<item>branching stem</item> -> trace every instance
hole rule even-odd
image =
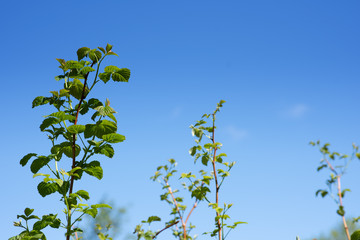
[[[342,197],[341,186],[341,175],[338,174],[335,169],[327,159],[325,157],[325,160],[330,169],[336,174],[337,183],[337,187],[339,199],[339,206],[342,207],[343,207]],[[348,240],[352,239],[350,237],[350,236],[348,227],[346,222],[345,215],[342,216],[343,223],[347,237]]]

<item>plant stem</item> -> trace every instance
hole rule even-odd
[[[343,205],[342,200],[341,185],[340,176],[338,176],[337,179],[338,186],[336,187],[338,187],[339,203],[342,208]],[[350,240],[350,236],[348,227],[345,219],[345,215],[342,216],[343,223],[347,237],[348,240]]]
[[[213,119],[212,137],[211,139],[215,147],[214,148],[213,158],[212,163],[214,175],[215,182],[216,188],[216,203],[218,207],[219,199],[219,186],[217,176],[215,162],[216,164],[216,154],[217,148],[215,145],[215,112],[213,115],[212,113]],[[222,230],[219,215],[221,215],[217,212],[216,211],[216,215],[218,218],[217,223],[218,231],[218,239],[221,240]]]
[[[179,222],[180,221],[177,221],[167,226],[161,230],[156,233],[155,236],[152,237],[152,239],[155,239],[157,236],[158,235],[165,230],[171,227]]]
[[[74,124],[75,125],[77,124],[81,105],[86,96],[85,97],[85,92],[87,84],[87,80],[88,78],[89,72],[85,75],[84,86],[83,88],[81,98],[80,98],[77,110],[75,119]],[[72,169],[76,167],[75,164],[76,166],[76,134],[73,134],[72,149],[73,154],[72,159]],[[71,230],[71,206],[68,206],[68,210],[69,214],[68,215],[67,232],[70,232]],[[74,176],[71,176],[70,184],[69,195],[72,194],[73,190]],[[66,235],[66,240],[70,240],[70,235]],[[91,65],[92,68],[95,63],[94,61]]]
[[[336,174],[337,183],[337,187],[339,199],[339,203],[340,207],[343,207],[342,199],[341,184],[341,175],[338,174],[335,169],[327,159],[325,157],[325,160],[330,169]],[[348,227],[346,222],[345,215],[342,216],[343,223],[347,237],[348,240],[352,239],[350,237],[350,236]]]
[[[170,193],[173,200],[175,206],[180,218],[183,229],[183,239],[186,240],[187,238],[186,227],[186,223],[184,221],[179,208],[178,205],[178,204],[174,196],[171,188],[167,181],[163,178],[165,182],[169,192]]]

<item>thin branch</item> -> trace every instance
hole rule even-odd
[[[157,236],[158,235],[165,230],[171,227],[179,222],[180,221],[177,221],[167,226],[161,230],[156,233],[155,236],[154,235],[152,239],[155,239]]]
[[[337,184],[338,182],[337,186],[338,188],[339,202],[340,206],[343,207],[342,199],[341,186],[340,176],[338,176],[337,179]],[[345,219],[345,215],[342,216],[343,223],[345,230],[348,240],[350,240],[350,236],[348,227]]]
[[[163,179],[165,182],[169,192],[170,193],[173,200],[175,206],[179,215],[183,228],[184,234],[184,240],[188,239],[187,238],[186,233],[186,223],[184,221],[182,216],[177,202],[174,196],[171,188],[167,181],[166,181],[164,177]]]

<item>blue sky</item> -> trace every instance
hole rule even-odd
[[[296,234],[305,239],[326,231],[339,221],[335,205],[330,198],[322,199],[315,197],[315,191],[325,186],[326,174],[315,172],[321,157],[319,152],[307,144],[313,139],[331,143],[335,150],[350,154],[352,142],[360,144],[359,84],[360,42],[359,1],[186,1],[8,1],[0,8],[2,56],[0,60],[2,83],[1,89],[2,115],[0,123],[3,127],[1,140],[2,164],[2,216],[0,220],[3,236],[10,237],[18,232],[11,224],[25,207],[32,207],[39,215],[62,209],[56,195],[45,199],[36,193],[37,180],[33,180],[29,169],[19,166],[19,160],[29,152],[47,154],[49,144],[45,135],[38,128],[48,108],[30,109],[33,98],[61,87],[53,78],[60,73],[55,58],[76,59],[76,49],[85,46],[93,48],[111,43],[120,57],[111,59],[105,63],[130,68],[132,75],[129,84],[111,84],[100,87],[92,93],[100,99],[109,98],[113,107],[118,111],[119,132],[127,136],[127,141],[116,146],[114,159],[103,159],[104,177],[103,181],[86,178],[83,188],[88,189],[94,202],[106,196],[121,206],[128,206],[129,220],[126,227],[130,233],[136,224],[151,215],[158,215],[167,220],[167,206],[158,200],[162,188],[148,179],[159,165],[164,164],[168,158],[175,158],[179,164],[179,171],[191,171],[195,169],[188,150],[194,142],[188,127],[206,113],[211,112],[221,98],[227,101],[218,117],[218,140],[224,144],[223,151],[237,163],[223,190],[222,200],[235,203],[230,216],[235,220],[246,221],[250,224],[240,226],[230,234],[228,239],[256,240],[265,237],[270,240],[295,239]],[[344,204],[349,216],[359,216],[360,188],[358,182],[359,161],[354,161],[343,181],[344,188],[351,188],[352,192],[346,196]],[[206,216],[206,205],[194,212],[193,223],[198,226],[198,234],[213,226]],[[62,235],[50,230],[48,238],[52,240],[63,239]],[[167,239],[165,234],[158,239]]]

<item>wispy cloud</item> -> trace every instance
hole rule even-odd
[[[309,107],[304,104],[298,104],[289,108],[286,112],[286,116],[293,118],[298,118],[302,117],[308,112],[309,108]]]
[[[227,134],[234,140],[241,140],[247,137],[248,136],[248,132],[246,130],[240,129],[232,125],[228,126],[225,129],[226,134]]]

